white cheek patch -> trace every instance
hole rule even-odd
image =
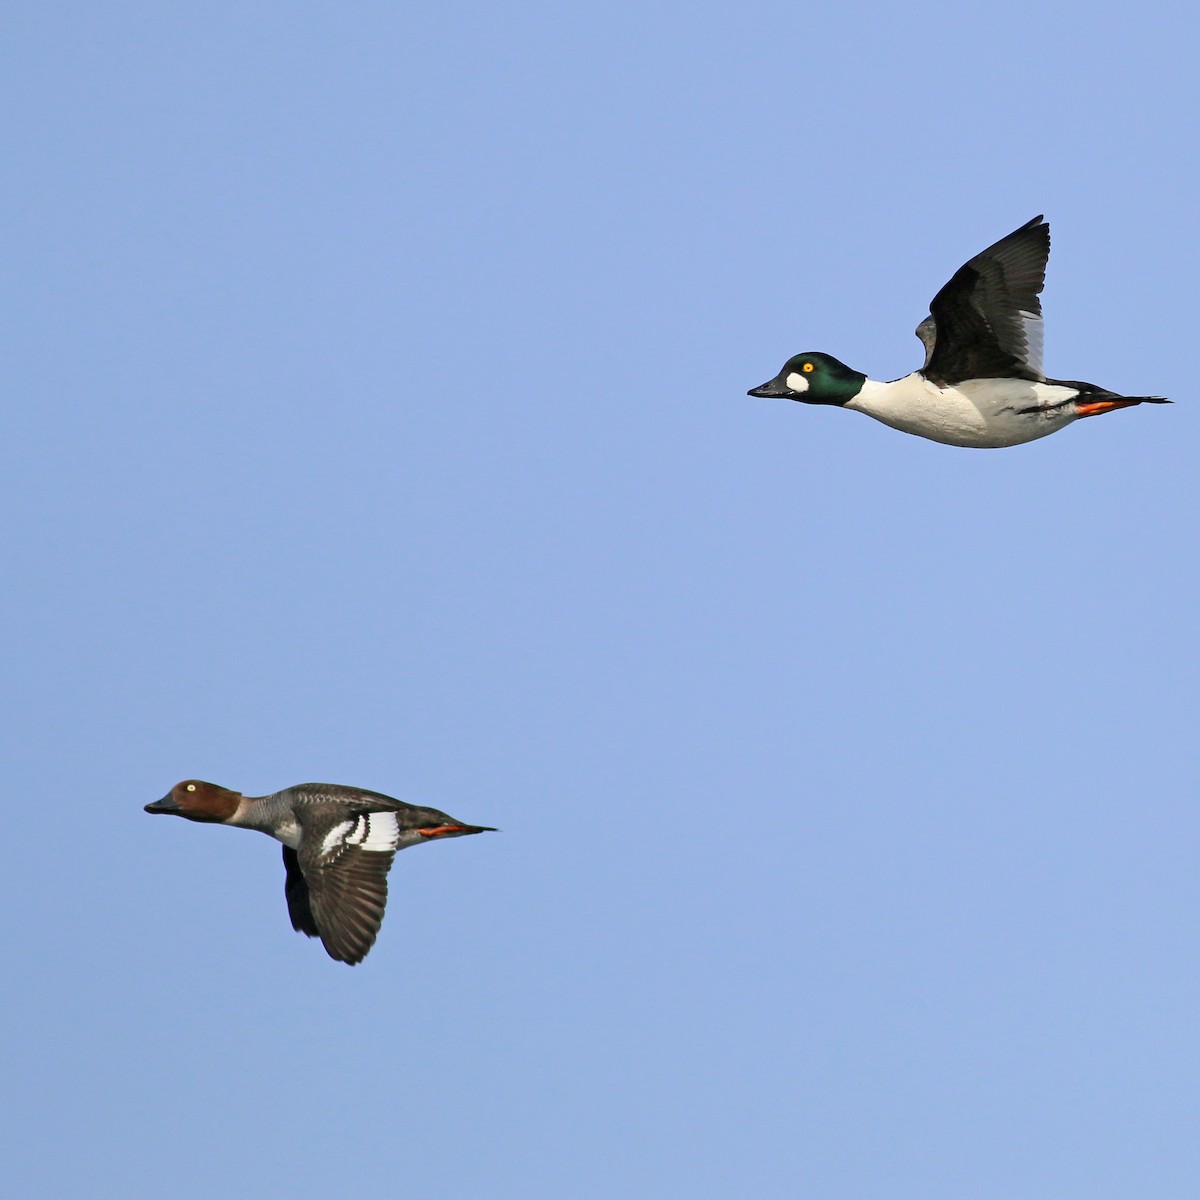
[[[802,393],[807,391],[809,387],[808,379],[803,375],[792,371],[787,377],[785,381],[788,388],[795,392]]]

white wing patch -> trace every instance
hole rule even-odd
[[[401,833],[396,812],[379,811],[360,815],[354,819],[338,823],[326,834],[320,849],[321,858],[335,856],[345,846],[356,846],[365,851],[378,852],[394,851],[399,847]]]
[[[349,820],[337,824],[328,832],[322,843],[320,850],[321,857],[327,857],[335,853],[342,845],[357,823]]]
[[[357,818],[353,829],[346,839],[348,843],[358,845],[364,850],[382,852],[395,850],[399,844],[400,836],[397,814],[393,812],[382,811],[365,814]]]

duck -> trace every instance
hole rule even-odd
[[[161,799],[145,806],[146,813],[174,815],[200,823],[218,823],[260,831],[281,842],[285,874],[285,898],[293,929],[312,938],[319,937],[327,954],[334,960],[354,966],[364,959],[378,936],[387,900],[387,876],[396,852],[426,842],[487,832],[495,828],[465,824],[436,809],[412,805],[374,791],[334,784],[308,783],[253,798],[209,782],[191,778],[177,784]]]
[[[1000,448],[1022,444],[1053,434],[1077,420],[1145,403],[1170,403],[1164,396],[1122,395],[1090,383],[1046,378],[1042,370],[1043,318],[1040,300],[1050,248],[1049,226],[1041,214],[976,255],[956,271],[930,304],[930,313],[915,329],[926,350],[924,366],[909,375],[885,383],[871,379],[828,354],[813,351],[792,356],[772,380],[748,391],[749,396],[786,398],[803,403],[837,406],[864,413],[893,428],[943,444],[973,448]]]

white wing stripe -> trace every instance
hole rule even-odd
[[[331,855],[339,848],[344,840],[350,840],[352,836],[351,831],[356,823],[349,821],[337,823],[326,835],[321,845],[320,856],[325,857]]]
[[[346,839],[368,851],[384,852],[395,850],[399,843],[400,832],[396,813],[390,812],[372,812],[358,818],[353,833]]]
[[[373,852],[385,852],[394,851],[400,846],[401,834],[397,814],[392,812],[370,812],[334,825],[323,838],[319,854],[323,858],[334,857],[345,846],[355,846],[363,850]]]

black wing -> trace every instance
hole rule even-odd
[[[1042,315],[1040,299],[1050,247],[1049,227],[1040,215],[966,262],[937,294],[930,305],[931,314],[916,329],[927,350],[923,374],[941,387],[972,378],[1007,377],[1042,381]]]
[[[283,860],[286,872],[285,887],[285,895],[290,919],[294,929],[312,938],[320,935],[310,903],[308,886],[298,861],[297,852],[289,846],[283,845]]]
[[[364,958],[376,940],[387,902],[387,877],[395,852],[366,850],[354,845],[341,844],[328,853],[320,854],[320,840],[313,838],[317,852],[306,854],[304,845],[295,857],[306,888],[304,899],[312,931],[297,924],[297,910],[289,897],[289,910],[296,928],[320,937],[326,951],[335,960],[355,965]]]

